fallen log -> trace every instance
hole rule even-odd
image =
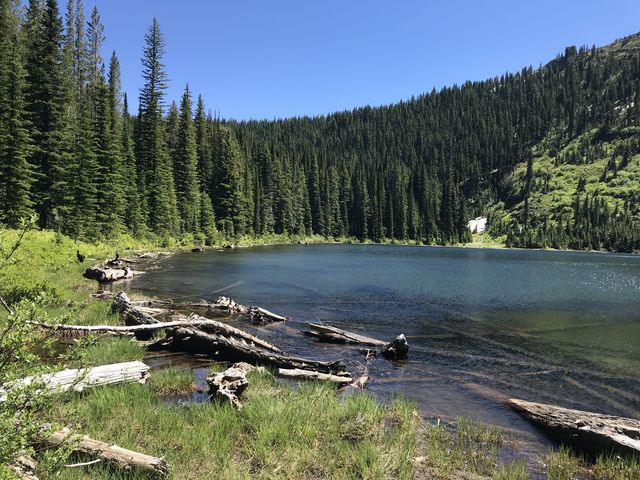
[[[329,381],[342,384],[349,384],[353,382],[353,378],[349,376],[343,376],[324,373],[309,370],[278,368],[277,374],[284,377],[304,380],[308,380]]]
[[[518,399],[508,399],[506,404],[526,419],[552,434],[562,441],[570,444],[584,451],[597,454],[603,451],[613,450],[626,454],[640,454],[640,420],[577,410],[569,409],[553,405],[536,403]]]
[[[95,266],[91,268],[87,268],[83,274],[84,278],[95,280],[99,282],[111,282],[120,280],[133,278],[135,273],[139,274],[142,272],[135,272],[127,266],[123,268],[114,268],[98,266]]]
[[[268,321],[285,321],[289,319],[288,317],[276,314],[264,308],[253,306],[247,306],[237,303],[232,299],[221,295],[216,301],[215,304],[211,304],[210,308],[225,310],[233,314],[241,315],[247,317],[256,323],[260,323]]]
[[[205,332],[195,328],[178,327],[167,330],[167,345],[176,350],[207,354],[225,360],[244,361],[254,364],[265,365],[280,368],[299,368],[305,370],[314,370],[324,373],[338,374],[345,371],[345,366],[341,361],[331,362],[324,362],[281,354],[262,350],[242,339],[231,336],[227,337],[219,334]]]
[[[112,311],[120,313],[126,325],[130,326],[137,325],[149,325],[161,323],[160,321],[136,307],[132,305],[132,304],[125,292],[122,291],[117,294],[112,306]],[[147,340],[152,337],[149,331],[136,333],[136,338],[143,340]]]
[[[154,475],[160,477],[165,477],[168,473],[168,467],[164,458],[159,458],[142,453],[122,448],[114,444],[104,442],[93,439],[87,436],[73,435],[68,428],[63,429],[52,433],[42,442],[47,446],[52,447],[58,447],[69,444],[73,445],[73,452],[90,455],[113,463],[117,466],[125,469],[138,468],[150,472]]]
[[[59,372],[29,377],[7,383],[0,387],[0,402],[5,401],[9,393],[12,389],[35,384],[42,392],[50,394],[64,392],[70,390],[80,392],[86,388],[105,385],[136,382],[145,383],[149,373],[149,366],[139,361],[98,366],[93,368],[75,369],[67,369]]]
[[[211,374],[206,380],[209,386],[209,392],[210,398],[218,400],[222,402],[228,403],[232,406],[238,408],[242,407],[240,397],[249,384],[246,376],[247,372],[254,368],[252,365],[242,362],[235,364],[223,372]]]
[[[123,326],[107,325],[93,325],[89,326],[79,325],[71,325],[63,324],[53,325],[40,322],[28,321],[29,324],[50,330],[59,331],[67,331],[89,333],[108,333],[124,335],[130,335],[142,332],[149,332],[168,328],[184,326],[192,327],[196,327],[204,331],[241,338],[255,345],[277,353],[282,351],[273,345],[257,337],[236,328],[217,321],[208,319],[194,315],[188,317],[183,317],[178,320],[148,324]]]
[[[312,330],[306,333],[318,338],[320,341],[324,341],[332,343],[345,343],[376,346],[386,346],[387,342],[376,339],[351,332],[332,326],[310,323],[309,326]]]
[[[328,325],[309,323],[310,330],[303,333],[314,337],[323,342],[333,343],[365,345],[383,347],[381,352],[384,357],[388,359],[399,359],[406,358],[409,350],[408,343],[403,333],[389,343],[373,338],[351,332],[335,327]],[[368,357],[375,353],[368,349],[364,351]]]
[[[356,378],[350,383],[346,385],[341,386],[338,393],[343,397],[345,397],[357,392],[363,391],[370,379],[367,371],[364,374]]]
[[[37,469],[37,465],[35,461],[30,456],[26,455],[19,455],[10,465],[9,463],[8,467],[16,476],[22,480],[38,480],[38,478],[35,474]]]

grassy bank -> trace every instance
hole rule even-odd
[[[244,408],[238,411],[225,406],[208,403],[183,405],[175,401],[195,389],[192,369],[173,367],[153,371],[148,383],[105,387],[49,399],[37,412],[19,417],[37,426],[47,421],[131,449],[167,458],[173,479],[246,478],[351,478],[522,479],[529,478],[523,462],[501,463],[500,452],[514,446],[500,431],[460,419],[455,425],[425,425],[409,399],[397,398],[385,404],[364,393],[340,399],[333,384],[316,383],[297,385],[277,381],[267,369],[249,372],[250,386],[245,394]],[[117,323],[121,320],[110,312],[109,303],[92,300],[89,295],[97,285],[80,277],[85,266],[112,256],[115,250],[156,249],[161,245],[152,242],[144,243],[123,236],[110,244],[83,244],[50,232],[27,232],[19,249],[0,270],[0,293],[21,318],[34,318],[84,324]],[[145,352],[141,345],[126,338],[82,337],[70,342],[71,347],[43,355],[45,345],[38,331],[23,331],[24,347],[8,367],[0,370],[0,381],[34,372],[143,359]],[[559,480],[574,478],[632,479],[640,473],[638,464],[608,458],[591,465],[564,450],[548,455],[548,478]],[[33,452],[42,467],[39,478],[92,479],[148,478],[139,472],[125,472],[103,464],[64,469],[65,457]],[[24,443],[5,444],[6,436],[15,426],[15,416],[0,403],[0,464],[25,447]],[[20,235],[15,231],[0,232],[0,241],[5,251]],[[0,331],[15,318],[3,311],[0,315]],[[76,248],[88,257],[82,265],[76,261]],[[14,478],[0,466],[0,479]]]

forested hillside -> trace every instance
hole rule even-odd
[[[155,18],[146,32],[138,112],[130,112],[120,81],[119,63],[115,52],[103,58],[104,27],[95,8],[86,20],[82,0],[69,0],[63,16],[56,0],[30,0],[24,12],[18,0],[0,0],[0,222],[14,227],[20,219],[35,212],[41,227],[58,230],[80,239],[106,238],[121,231],[140,236],[174,237],[189,234],[204,238],[281,234],[442,243],[465,242],[469,237],[467,219],[488,214],[491,234],[505,237],[511,246],[608,249],[628,251],[640,249],[638,190],[640,177],[640,36],[632,36],[600,49],[570,48],[545,66],[474,83],[444,88],[391,106],[362,108],[320,117],[269,121],[234,122],[211,117],[201,96],[196,98],[187,85],[179,105],[165,101],[167,78],[162,60],[165,39]]]

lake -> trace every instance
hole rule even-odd
[[[505,428],[523,441],[524,449],[539,452],[549,447],[545,438],[500,403],[503,398],[512,397],[625,416],[640,417],[640,256],[571,252],[362,245],[295,245],[231,249],[174,255],[160,264],[162,269],[145,274],[131,286],[145,294],[174,299],[203,298],[212,301],[224,294],[241,303],[256,305],[293,317],[290,322],[259,327],[257,332],[292,353],[344,360],[354,368],[368,367],[372,379],[368,389],[383,398],[400,392],[415,400],[423,416],[450,420],[463,416]],[[411,348],[407,361],[390,362],[380,358],[369,361],[354,348],[316,343],[300,333],[308,323],[319,321],[388,341],[404,332]],[[253,330],[248,322],[236,320],[241,326]]]

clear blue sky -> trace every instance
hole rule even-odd
[[[141,83],[140,64],[144,34],[153,17],[157,17],[167,42],[165,62],[170,80],[168,100],[178,100],[187,81],[195,93],[203,95],[208,109],[219,112],[223,118],[258,119],[323,114],[364,105],[387,104],[447,85],[472,80],[479,80],[547,62],[569,45],[602,45],[640,30],[640,0],[540,0],[530,1],[508,0],[437,0],[240,0],[222,1],[200,0],[126,0],[84,0],[87,14],[96,3],[105,26],[106,39],[103,55],[107,60],[112,49],[116,50],[122,65],[123,86],[129,94],[134,112]],[[65,9],[65,1],[61,0],[61,11]]]

